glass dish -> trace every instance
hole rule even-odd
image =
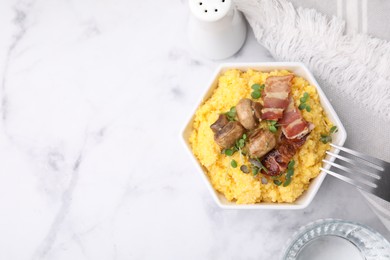
[[[360,259],[367,260],[375,260],[390,259],[390,244],[382,235],[368,227],[357,223],[334,219],[323,219],[311,223],[299,229],[290,241],[282,259],[287,260],[321,260],[325,259],[340,260],[356,260]]]

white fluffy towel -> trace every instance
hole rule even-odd
[[[286,61],[300,61],[306,64],[318,78],[328,81],[332,87],[338,87],[357,103],[366,108],[370,109],[390,121],[390,43],[364,34],[348,35],[344,34],[345,28],[345,22],[335,17],[331,19],[315,10],[302,8],[295,9],[292,4],[284,0],[236,0],[236,5],[244,14],[253,30],[258,42],[267,48],[276,59]]]

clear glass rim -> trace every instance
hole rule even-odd
[[[364,253],[361,249],[354,241],[350,240],[345,236],[342,236],[334,234],[326,234],[324,235],[320,235],[315,237],[310,240],[299,249],[297,253],[298,255],[308,246],[312,243],[319,239],[323,237],[336,237],[342,239],[346,241],[355,247],[359,252],[362,258],[362,259],[366,259],[364,255]],[[288,251],[287,253],[286,251],[286,257],[287,255]],[[299,240],[299,238],[296,239]],[[340,223],[342,222],[337,222]],[[363,226],[358,226],[361,227]]]
[[[337,237],[344,239],[349,242],[356,247],[365,259],[364,253],[358,245],[347,236],[350,234],[346,235],[341,232],[331,232],[323,234],[318,234],[311,238],[303,244],[297,245],[297,242],[303,239],[305,235],[309,232],[326,225],[337,224],[344,224],[354,226],[368,231],[379,239],[390,249],[390,244],[380,233],[373,229],[365,225],[356,222],[338,219],[326,218],[328,219],[321,219],[310,223],[304,226],[300,227],[298,231],[290,238],[287,244],[287,248],[283,252],[282,260],[288,259],[290,251],[293,251],[293,247],[298,246],[297,254],[299,254],[305,246],[317,239],[324,236]]]

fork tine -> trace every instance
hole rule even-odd
[[[359,174],[363,174],[370,177],[374,178],[378,180],[379,180],[382,178],[378,175],[374,174],[370,172],[359,169],[351,169],[333,162],[329,161],[324,159],[323,162],[342,170],[349,173],[354,174],[358,173]]]
[[[331,146],[335,148],[345,152],[353,155],[365,161],[380,167],[381,168],[377,170],[385,171],[384,170],[383,166],[389,163],[374,157],[352,150],[351,149],[336,145],[332,143],[330,143]]]
[[[366,169],[374,170],[379,171],[384,171],[384,168],[381,167],[364,160],[365,161],[359,161],[348,158],[328,151],[326,151],[326,154],[337,158],[341,160],[349,163],[353,165],[357,165],[356,164],[362,167],[366,167]]]
[[[320,169],[325,172],[331,175],[348,183],[360,189],[368,192],[371,193],[373,188],[377,188],[377,185],[373,183],[369,182],[365,180],[360,180],[352,179],[341,174],[333,172],[329,170],[325,169],[321,167]]]

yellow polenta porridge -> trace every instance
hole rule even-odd
[[[293,202],[308,188],[311,179],[315,178],[320,172],[321,162],[329,148],[330,134],[338,130],[328,119],[322,107],[315,87],[310,85],[308,81],[285,70],[266,72],[251,70],[243,71],[235,69],[231,69],[222,74],[219,78],[217,87],[210,98],[203,103],[197,110],[193,124],[193,129],[189,140],[194,154],[206,170],[208,176],[214,188],[229,200],[241,204],[250,204],[262,202]]]

